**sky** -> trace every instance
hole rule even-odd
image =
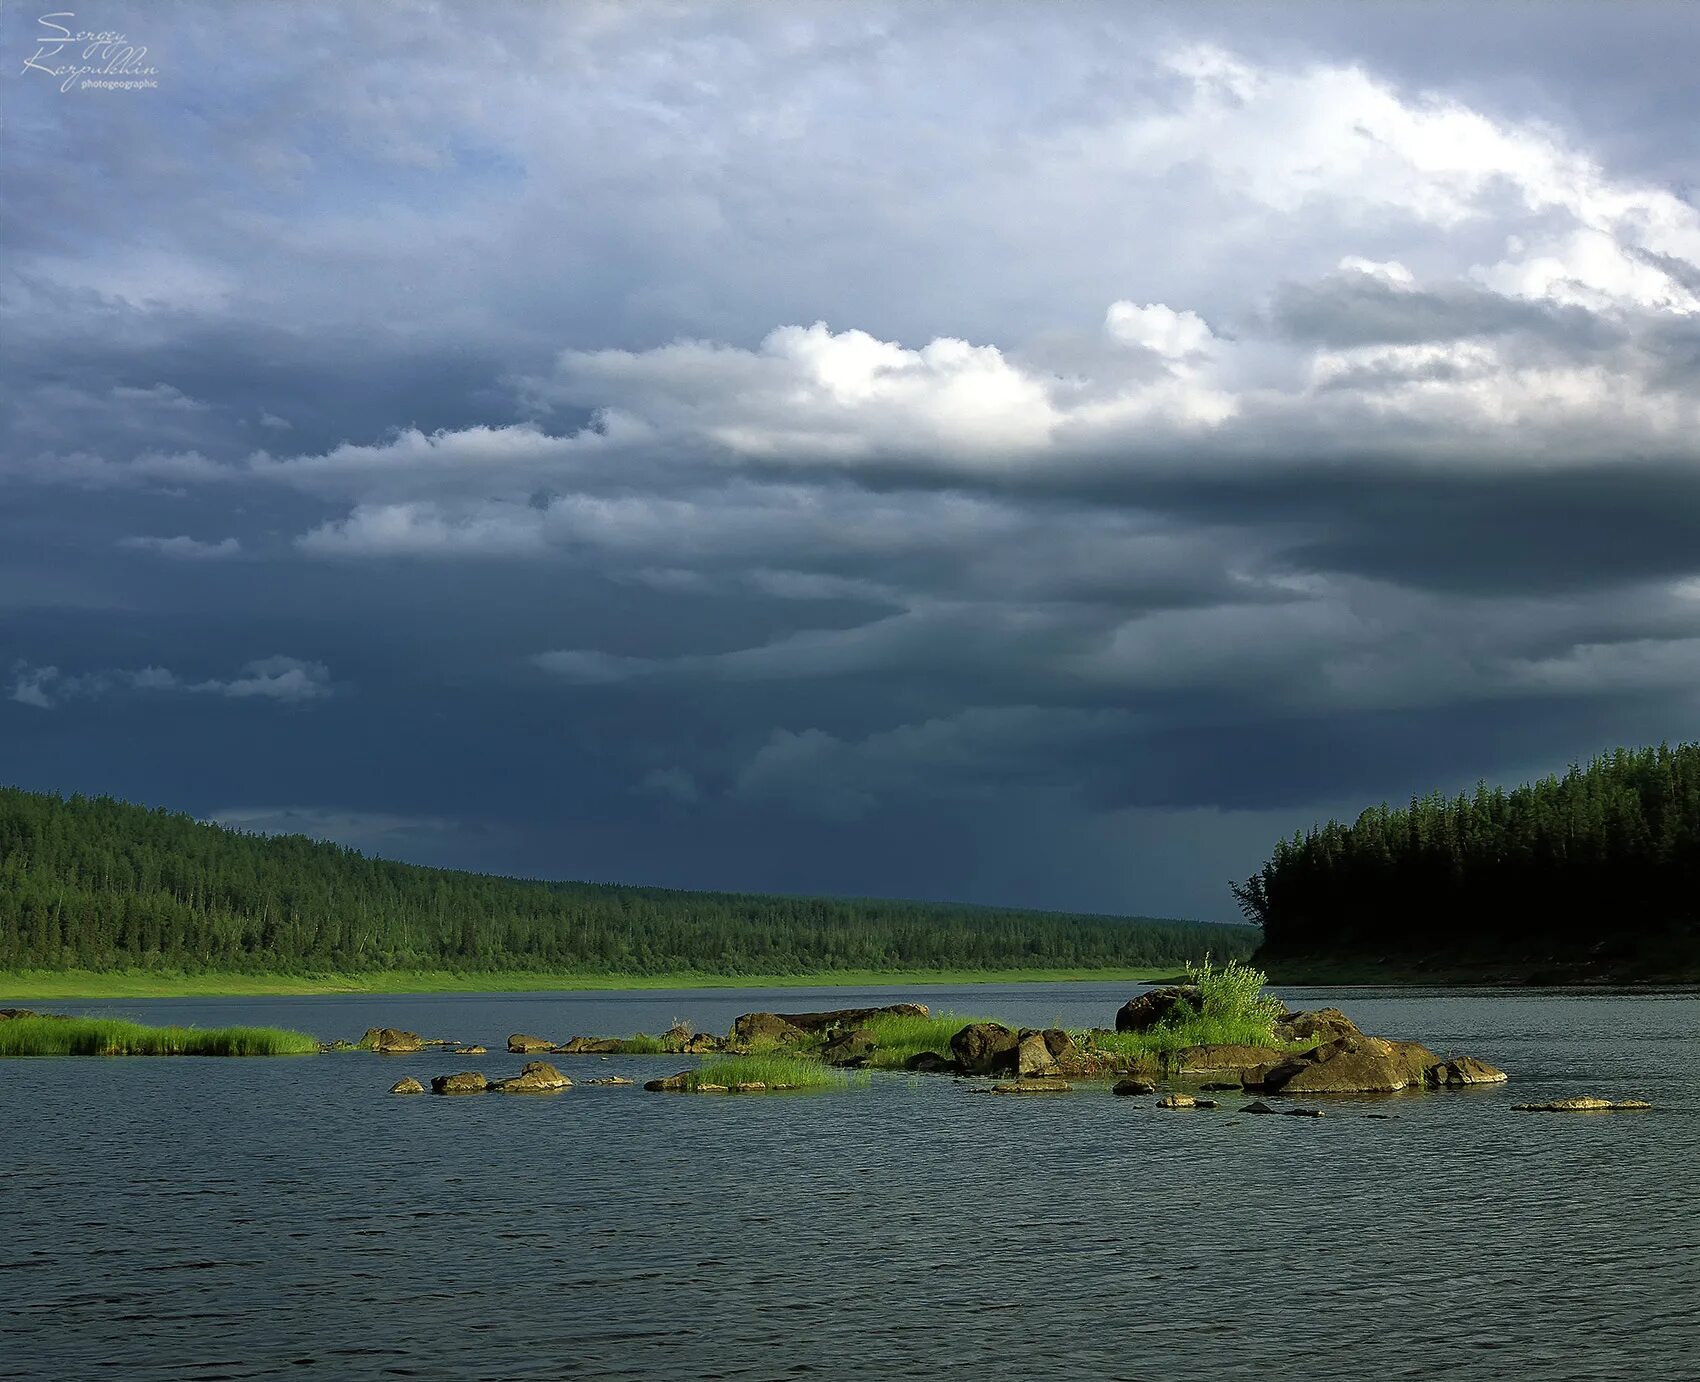
[[[1700,30],[1688,5],[689,3],[278,5],[69,0],[74,31],[122,33],[129,67],[115,78],[22,5],[0,16],[0,779],[30,789],[112,794],[259,831],[305,831],[394,858],[527,875],[1232,919],[1229,889],[1286,833],[1378,802],[1543,774],[1616,744],[1694,739],[1700,660],[1700,147],[1693,138]]]

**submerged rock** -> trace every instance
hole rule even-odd
[[[363,1048],[382,1053],[412,1053],[422,1051],[425,1044],[417,1033],[385,1027],[368,1029],[358,1044]]]
[[[618,1076],[608,1076],[610,1077],[594,1078],[584,1082],[589,1085],[608,1086],[622,1086],[631,1085],[635,1082],[630,1079]]]
[[[1185,1094],[1175,1093],[1164,1096],[1157,1101],[1157,1107],[1165,1109],[1213,1109],[1218,1106],[1215,1100],[1198,1098]]]
[[[1117,1013],[1115,1025],[1118,1032],[1145,1032],[1162,1023],[1183,1006],[1196,1006],[1200,996],[1198,988],[1192,985],[1172,985],[1152,990],[1128,1001]]]
[[[488,1083],[490,1091],[514,1093],[532,1093],[551,1092],[571,1087],[573,1082],[552,1065],[541,1060],[525,1063],[519,1076]]]
[[[671,1076],[654,1079],[645,1083],[643,1087],[646,1091],[659,1092],[690,1092],[690,1081],[694,1071],[681,1071]]]
[[[1060,1078],[1034,1077],[1032,1078],[1019,1078],[1014,1081],[992,1086],[988,1092],[997,1095],[1018,1095],[1069,1092],[1073,1088],[1067,1081]]]
[[[458,1073],[434,1077],[431,1084],[431,1093],[440,1095],[483,1093],[488,1085],[483,1074],[476,1072],[458,1072]]]
[[[759,1081],[736,1082],[732,1087],[733,1092],[745,1093],[760,1092],[765,1092],[769,1087],[765,1082]]]
[[[416,1078],[408,1077],[397,1082],[390,1090],[390,1094],[421,1094],[425,1092],[424,1087]]]
[[[557,1044],[549,1039],[522,1033],[513,1033],[507,1040],[507,1051],[516,1054],[530,1054],[536,1052],[552,1052]]]
[[[913,1072],[949,1074],[958,1075],[965,1073],[961,1064],[934,1051],[921,1051],[910,1057],[904,1064],[905,1069]]]
[[[1112,1093],[1119,1096],[1139,1096],[1154,1093],[1156,1088],[1155,1084],[1145,1080],[1134,1078],[1129,1078],[1119,1081],[1113,1088]]]
[[[957,1061],[965,1071],[975,1074],[991,1074],[1016,1071],[1019,1037],[1015,1031],[998,1023],[974,1023],[966,1026],[951,1037],[951,1049]]]
[[[1238,1112],[1250,1114],[1277,1114],[1277,1110],[1264,1101],[1258,1100],[1239,1108]]]
[[[1648,1101],[1634,1099],[1617,1101],[1606,1100],[1595,1096],[1577,1096],[1541,1103],[1520,1104],[1513,1107],[1517,1111],[1563,1112],[1638,1111],[1651,1109],[1653,1105]]]
[[[487,1048],[481,1045],[473,1045],[469,1046],[456,1047],[452,1053],[460,1055],[479,1055],[487,1053]]]

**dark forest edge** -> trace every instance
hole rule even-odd
[[[1447,983],[1554,985],[1700,982],[1700,744],[1612,752],[1511,791],[1479,785],[1471,796],[1414,798],[1407,808],[1370,807],[1350,826],[1334,820],[1280,843],[1262,869],[1233,890],[1244,914],[1265,931],[1256,961],[1281,983]]]
[[[389,987],[378,976],[426,976],[432,987],[522,986],[535,977],[539,987],[748,979],[806,982],[873,979],[1043,978],[1101,972],[1171,972],[1212,952],[1221,959],[1248,956],[1257,938],[1253,927],[1178,920],[1056,913],[939,903],[685,891],[649,887],[514,879],[393,862],[304,836],[262,837],[103,797],[63,797],[0,787],[0,974],[22,978],[74,972],[110,978],[96,988],[202,976],[231,993],[245,976],[296,977],[306,988]]]

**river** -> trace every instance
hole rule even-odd
[[[1231,1110],[1168,1112],[1090,1084],[1056,1097],[978,1099],[951,1078],[876,1075],[867,1087],[818,1095],[683,1097],[581,1083],[617,1071],[640,1081],[690,1063],[678,1057],[557,1058],[578,1086],[550,1097],[390,1098],[393,1080],[471,1067],[492,1076],[518,1072],[506,1035],[659,1032],[678,1017],[723,1032],[737,1013],[914,1001],[1034,1025],[1104,1025],[1137,986],[1070,983],[956,987],[136,1000],[35,1005],[163,1022],[294,1026],[330,1039],[386,1024],[490,1046],[491,1054],[250,1059],[37,1059],[0,1061],[0,1375],[29,1379],[472,1378],[1112,1378],[1116,1379],[1679,1378],[1700,1375],[1700,996],[1418,989],[1277,990],[1293,1007],[1340,1005],[1367,1030],[1481,1057],[1512,1072],[1510,1086],[1327,1103],[1324,1119],[1242,1117]],[[1653,1099],[1650,1114],[1516,1114],[1511,1104],[1577,1093]]]

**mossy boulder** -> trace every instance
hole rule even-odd
[[[794,1044],[805,1040],[808,1033],[785,1017],[769,1012],[756,1012],[741,1015],[734,1020],[729,1039],[734,1044],[746,1047],[763,1044]]]
[[[1176,1015],[1178,1008],[1196,1006],[1200,998],[1200,990],[1194,985],[1169,985],[1149,991],[1130,1000],[1117,1011],[1115,1025],[1117,1032],[1140,1033],[1148,1031]]]
[[[574,1036],[565,1043],[549,1048],[551,1054],[579,1055],[584,1054],[617,1054],[622,1048],[622,1039],[611,1037]]]
[[[1507,1073],[1478,1059],[1468,1056],[1455,1058],[1439,1063],[1427,1072],[1428,1082],[1439,1086],[1456,1087],[1479,1084],[1494,1084],[1507,1082]]]
[[[1216,1079],[1231,1075],[1238,1084],[1260,1085],[1267,1070],[1290,1060],[1291,1052],[1271,1047],[1229,1044],[1189,1046],[1174,1053],[1169,1062],[1170,1071],[1182,1079]]]
[[[424,1094],[424,1087],[416,1078],[408,1077],[397,1082],[390,1090],[390,1094]]]
[[[1267,1092],[1321,1094],[1390,1093],[1427,1084],[1429,1071],[1441,1063],[1436,1055],[1420,1044],[1366,1036],[1346,1036],[1267,1069],[1254,1086]]]
[[[820,1059],[827,1064],[842,1067],[859,1067],[865,1065],[872,1057],[877,1047],[877,1038],[873,1032],[864,1027],[838,1033],[820,1049]]]
[[[547,1093],[571,1087],[572,1082],[551,1064],[541,1061],[533,1061],[525,1064],[519,1076],[491,1082],[487,1086],[491,1091],[510,1093]]]
[[[451,1074],[434,1077],[431,1084],[431,1093],[439,1095],[452,1095],[482,1093],[486,1090],[488,1082],[480,1072],[459,1072]]]
[[[423,1050],[425,1044],[417,1033],[385,1027],[367,1029],[359,1043],[360,1047],[380,1053],[415,1053]]]
[[[555,1042],[549,1039],[524,1033],[513,1033],[507,1040],[507,1050],[514,1054],[528,1054],[542,1052],[553,1052],[556,1046]]]
[[[1020,1037],[1016,1031],[997,1023],[974,1023],[966,1025],[951,1037],[951,1049],[956,1061],[965,1071],[975,1074],[991,1074],[1015,1071]]]
[[[1356,1024],[1341,1009],[1331,1008],[1286,1013],[1275,1023],[1275,1037],[1285,1043],[1310,1042],[1321,1044],[1348,1036],[1363,1035]]]

